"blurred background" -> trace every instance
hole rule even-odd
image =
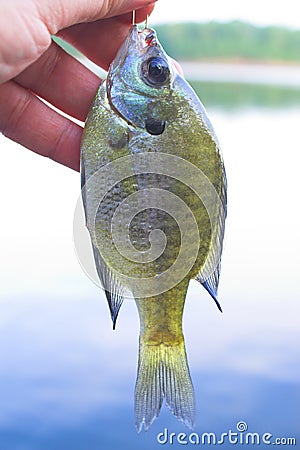
[[[211,432],[218,434],[236,429],[237,421],[247,422],[249,432],[270,433],[275,437],[296,437],[300,443],[299,379],[300,354],[299,299],[299,239],[300,217],[299,211],[300,35],[296,1],[271,3],[252,0],[249,4],[232,0],[199,4],[198,0],[165,0],[157,3],[150,25],[157,27],[158,35],[170,55],[181,61],[186,75],[205,105],[220,141],[226,166],[229,186],[229,206],[219,294],[224,313],[220,314],[203,288],[195,282],[191,282],[185,309],[184,322],[187,349],[197,402],[196,433]],[[126,301],[121,310],[117,330],[113,332],[104,294],[84,274],[76,258],[72,233],[74,209],[80,193],[79,174],[43,158],[0,136],[1,158],[0,313],[0,450],[83,450],[155,449],[160,447],[155,437],[167,427],[170,433],[188,432],[164,407],[160,416],[148,432],[137,436],[134,425],[133,399],[138,347],[138,318],[133,301]]]

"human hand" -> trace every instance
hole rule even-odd
[[[132,10],[136,9],[136,22],[142,21],[152,12],[155,0],[26,0],[13,0],[9,2],[0,0],[1,11],[0,22],[1,37],[0,42],[0,131],[6,136],[39,154],[50,158],[75,170],[79,170],[80,147],[82,128],[48,106],[37,97],[42,98],[60,110],[77,119],[84,121],[100,81],[98,77],[64,51],[51,40],[51,35],[56,34],[73,45],[90,59],[106,70],[127,34],[131,24]]]

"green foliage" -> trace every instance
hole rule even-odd
[[[204,23],[184,23],[159,25],[155,26],[159,38],[168,54],[179,60],[244,60],[267,61],[296,62],[300,62],[300,30],[292,30],[287,28],[271,26],[269,27],[258,27],[248,23],[239,21],[234,21],[227,23],[212,22]],[[74,47],[57,37],[53,37],[56,43],[61,46],[69,53],[76,57],[82,56]]]
[[[158,36],[168,54],[179,60],[199,60],[203,59],[240,60],[274,61],[293,62],[300,62],[300,31],[286,28],[273,26],[267,27],[258,27],[248,23],[237,21],[227,23],[212,22],[204,23],[188,23],[157,25],[155,28],[157,30]]]

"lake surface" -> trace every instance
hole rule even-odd
[[[72,225],[74,209],[79,193],[79,175],[24,150],[0,136],[1,155],[4,168],[1,179],[2,201],[0,289],[0,450],[120,450],[124,448],[150,450],[162,448],[156,437],[167,428],[169,433],[191,433],[184,426],[178,423],[164,407],[160,416],[147,433],[137,435],[134,427],[133,398],[137,359],[138,319],[134,303],[128,300],[122,307],[116,331],[112,331],[108,310],[103,294],[83,273],[76,258],[72,241]],[[203,81],[192,82],[206,106],[222,146],[229,183],[229,207],[220,288],[220,299],[224,313],[220,314],[203,288],[195,282],[191,283],[185,309],[184,322],[187,349],[196,396],[197,410],[195,434],[213,433],[219,438],[222,433],[236,432],[238,423],[243,421],[249,432],[272,435],[271,444],[278,438],[297,438],[297,449],[300,444],[300,330],[299,233],[300,225],[299,202],[299,184],[300,148],[299,144],[300,100],[298,91],[293,82],[290,87],[236,83]],[[247,432],[238,431],[238,444],[227,442],[222,448],[244,448],[240,437]],[[165,447],[197,447],[193,444],[170,443],[169,435]],[[259,448],[268,445],[262,443],[248,446]]]

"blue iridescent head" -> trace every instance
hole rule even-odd
[[[135,24],[131,29],[109,70],[107,81],[107,95],[112,108],[125,120],[131,125],[144,130],[153,135],[162,134],[167,123],[174,113],[171,107],[172,85],[177,74],[172,62],[166,54],[159,43],[154,30],[147,28],[140,32]]]

